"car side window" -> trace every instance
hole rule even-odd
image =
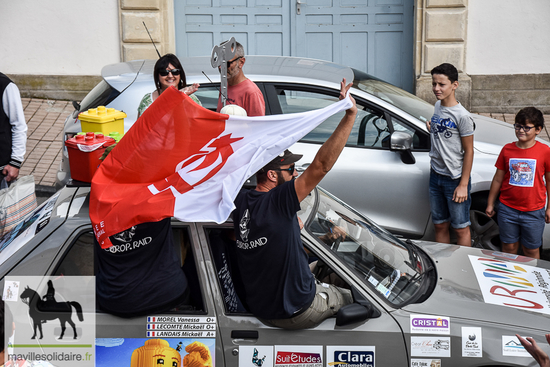
[[[248,313],[245,301],[244,294],[245,294],[237,262],[235,248],[235,237],[233,228],[210,228],[206,230],[211,255],[215,267],[219,288],[222,294],[225,307],[227,313],[239,314]]]
[[[95,275],[94,262],[94,239],[92,231],[90,230],[79,235],[73,243],[68,251],[55,271],[53,275],[58,276],[91,276]]]
[[[194,94],[200,101],[203,107],[216,112],[218,100],[219,94],[219,88],[214,86],[205,86],[201,85],[200,87]]]
[[[92,276],[96,275],[97,269],[95,266],[94,249],[95,249],[93,232],[90,229],[79,234],[66,252],[58,265],[53,272],[52,276]],[[203,293],[200,286],[195,259],[192,249],[188,228],[172,226],[172,230],[177,257],[179,257],[182,269],[186,275],[190,289],[191,302],[194,310],[204,310]]]
[[[354,126],[347,142],[347,146],[372,147],[382,148],[383,147],[389,147],[389,130],[387,122],[383,113],[358,103],[358,112]],[[277,91],[278,100],[283,113],[295,113],[309,111],[325,107],[338,101],[337,97],[310,91],[300,91],[280,88]],[[327,140],[336,128],[346,112],[342,111],[330,117],[300,140],[303,142],[322,144]]]

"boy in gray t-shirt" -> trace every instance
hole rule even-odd
[[[458,86],[458,72],[453,65],[445,63],[436,67],[431,71],[432,77],[432,89],[437,99],[433,116],[427,124],[431,139],[431,165],[429,193],[432,218],[435,228],[435,238],[437,242],[450,243],[449,226],[453,227],[457,235],[457,244],[465,246],[471,246],[469,213],[470,207],[470,175],[473,159],[473,143],[474,123],[468,111],[456,100],[455,91]]]

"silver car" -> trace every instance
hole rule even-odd
[[[392,85],[355,69],[320,60],[288,57],[246,56],[245,75],[255,82],[263,93],[266,104],[266,114],[294,113],[320,108],[337,101],[340,81],[344,78],[353,82],[352,93],[359,109],[355,125],[345,148],[335,166],[320,184],[336,196],[347,202],[391,232],[408,238],[433,240],[434,236],[430,215],[428,192],[430,139],[425,123],[434,114],[432,105]],[[478,115],[473,115],[476,124],[474,147],[475,151],[472,173],[472,204],[471,217],[472,240],[475,246],[491,249],[500,249],[499,232],[495,221],[484,214],[490,185],[495,169],[494,165],[502,145],[515,140],[513,128],[508,124]],[[79,105],[75,103],[76,111],[66,120],[64,140],[81,131],[77,117],[79,112],[100,105],[106,105],[126,112],[125,129],[129,129],[137,118],[137,108],[142,96],[154,89],[152,72],[155,60],[142,60],[105,66],[102,71],[103,79]],[[196,94],[206,108],[215,110],[217,105],[219,78],[217,70],[212,69],[208,57],[182,58],[188,83],[200,82],[201,86]],[[320,146],[330,135],[342,117],[343,112],[330,118],[299,141],[291,150],[304,155],[296,167],[301,171],[311,162]],[[68,158],[65,152],[57,178],[59,188],[70,178]],[[546,246],[550,246],[550,229],[544,235]]]
[[[550,307],[546,297],[550,280],[550,262],[479,249],[398,239],[322,189],[315,189],[301,204],[299,216],[305,224],[301,237],[311,261],[317,261],[314,271],[318,279],[351,289],[355,301],[313,329],[290,331],[270,326],[244,310],[233,312],[226,300],[229,284],[233,284],[238,297],[246,302],[246,296],[239,291],[239,275],[218,260],[225,256],[230,264],[235,260],[232,253],[216,245],[224,232],[233,231],[232,221],[222,224],[172,222],[176,250],[193,281],[188,282],[194,299],[188,308],[141,317],[120,318],[96,309],[95,366],[129,365],[134,346],[144,345],[147,341],[162,339],[177,351],[186,364],[187,348],[179,349],[175,346],[199,342],[204,346],[202,358],[212,360],[199,366],[330,366],[341,364],[356,367],[393,366],[536,366],[536,362],[522,349],[514,335],[531,336],[549,353],[544,336],[550,325]],[[0,238],[0,282],[4,290],[9,279],[24,288],[26,276],[47,276],[55,287],[74,276],[92,276],[96,274],[93,236],[88,210],[90,187],[69,185],[54,195],[13,230]],[[50,320],[42,326],[45,334],[59,333],[58,323]],[[28,326],[30,319],[22,317],[16,321],[16,331]],[[328,235],[336,226],[343,235],[337,238]],[[87,309],[94,306],[80,301]],[[65,299],[80,300],[65,294]],[[16,305],[26,310],[29,305]],[[69,328],[66,335],[73,336]]]

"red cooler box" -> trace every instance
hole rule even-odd
[[[69,161],[72,179],[84,182],[91,182],[92,178],[101,162],[100,158],[107,147],[115,143],[113,138],[100,134],[96,134],[92,132],[87,132],[86,135],[78,135],[65,141],[69,156]]]

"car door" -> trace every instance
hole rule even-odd
[[[358,110],[355,124],[345,147],[335,165],[322,181],[320,185],[390,231],[410,237],[419,238],[424,234],[430,213],[428,198],[429,160],[429,135],[411,124],[396,114],[370,101],[364,96],[355,94]],[[338,91],[318,86],[293,84],[265,84],[265,88],[273,113],[293,113],[307,111],[324,107],[338,100]],[[291,148],[292,152],[305,155],[297,164],[297,169],[303,171],[310,164],[321,145],[328,139],[345,113],[341,112],[331,117],[309,133]],[[401,154],[390,148],[391,135],[396,131],[404,131],[413,136],[412,153],[416,161],[412,164],[405,164]]]
[[[291,331],[269,326],[245,310],[235,311],[233,307],[224,301],[230,297],[223,287],[227,287],[228,264],[220,264],[219,258],[234,256],[227,247],[221,255],[217,237],[227,235],[228,240],[233,230],[231,223],[220,226],[205,224],[199,226],[200,243],[208,243],[202,249],[208,273],[211,283],[212,295],[217,312],[219,331],[226,366],[251,366],[285,364],[285,358],[293,354],[299,358],[309,358],[313,362],[318,356],[328,362],[335,352],[348,352],[352,355],[372,352],[375,359],[389,365],[408,365],[408,359],[401,329],[390,314],[383,309],[362,287],[359,291],[361,296],[376,304],[381,313],[380,317],[344,326],[337,326],[335,317],[327,319],[315,328]],[[238,277],[234,271],[236,267],[229,266],[233,271],[230,275],[233,279],[235,288],[239,290]],[[304,243],[315,251],[317,245],[309,238],[304,237]],[[328,258],[324,260],[335,267],[342,266]],[[356,284],[356,280],[345,278],[352,284]]]
[[[178,352],[182,359],[203,347],[199,354],[203,360],[211,359],[210,365],[224,365],[223,356],[219,353],[221,346],[217,322],[216,309],[213,304],[212,294],[206,273],[205,263],[201,253],[199,240],[193,223],[182,223],[173,219],[172,226],[174,245],[182,263],[182,269],[186,273],[191,293],[191,303],[183,308],[136,317],[124,318],[115,316],[96,308],[96,349],[95,366],[129,365],[134,352],[138,348],[145,347],[147,343],[156,340],[163,340],[167,348]],[[52,235],[53,240],[36,247],[41,259],[45,259],[39,248],[57,246],[56,254],[49,262],[48,271],[44,274],[55,280],[77,276],[93,276],[97,270],[94,264],[94,247],[92,227],[87,216],[87,207],[83,216],[68,221],[59,233]],[[27,256],[28,261],[23,262],[8,275],[28,274],[28,270],[37,259],[32,253]],[[185,348],[195,342],[193,350]],[[197,353],[190,358],[199,358]],[[148,297],[144,292],[140,297]]]

